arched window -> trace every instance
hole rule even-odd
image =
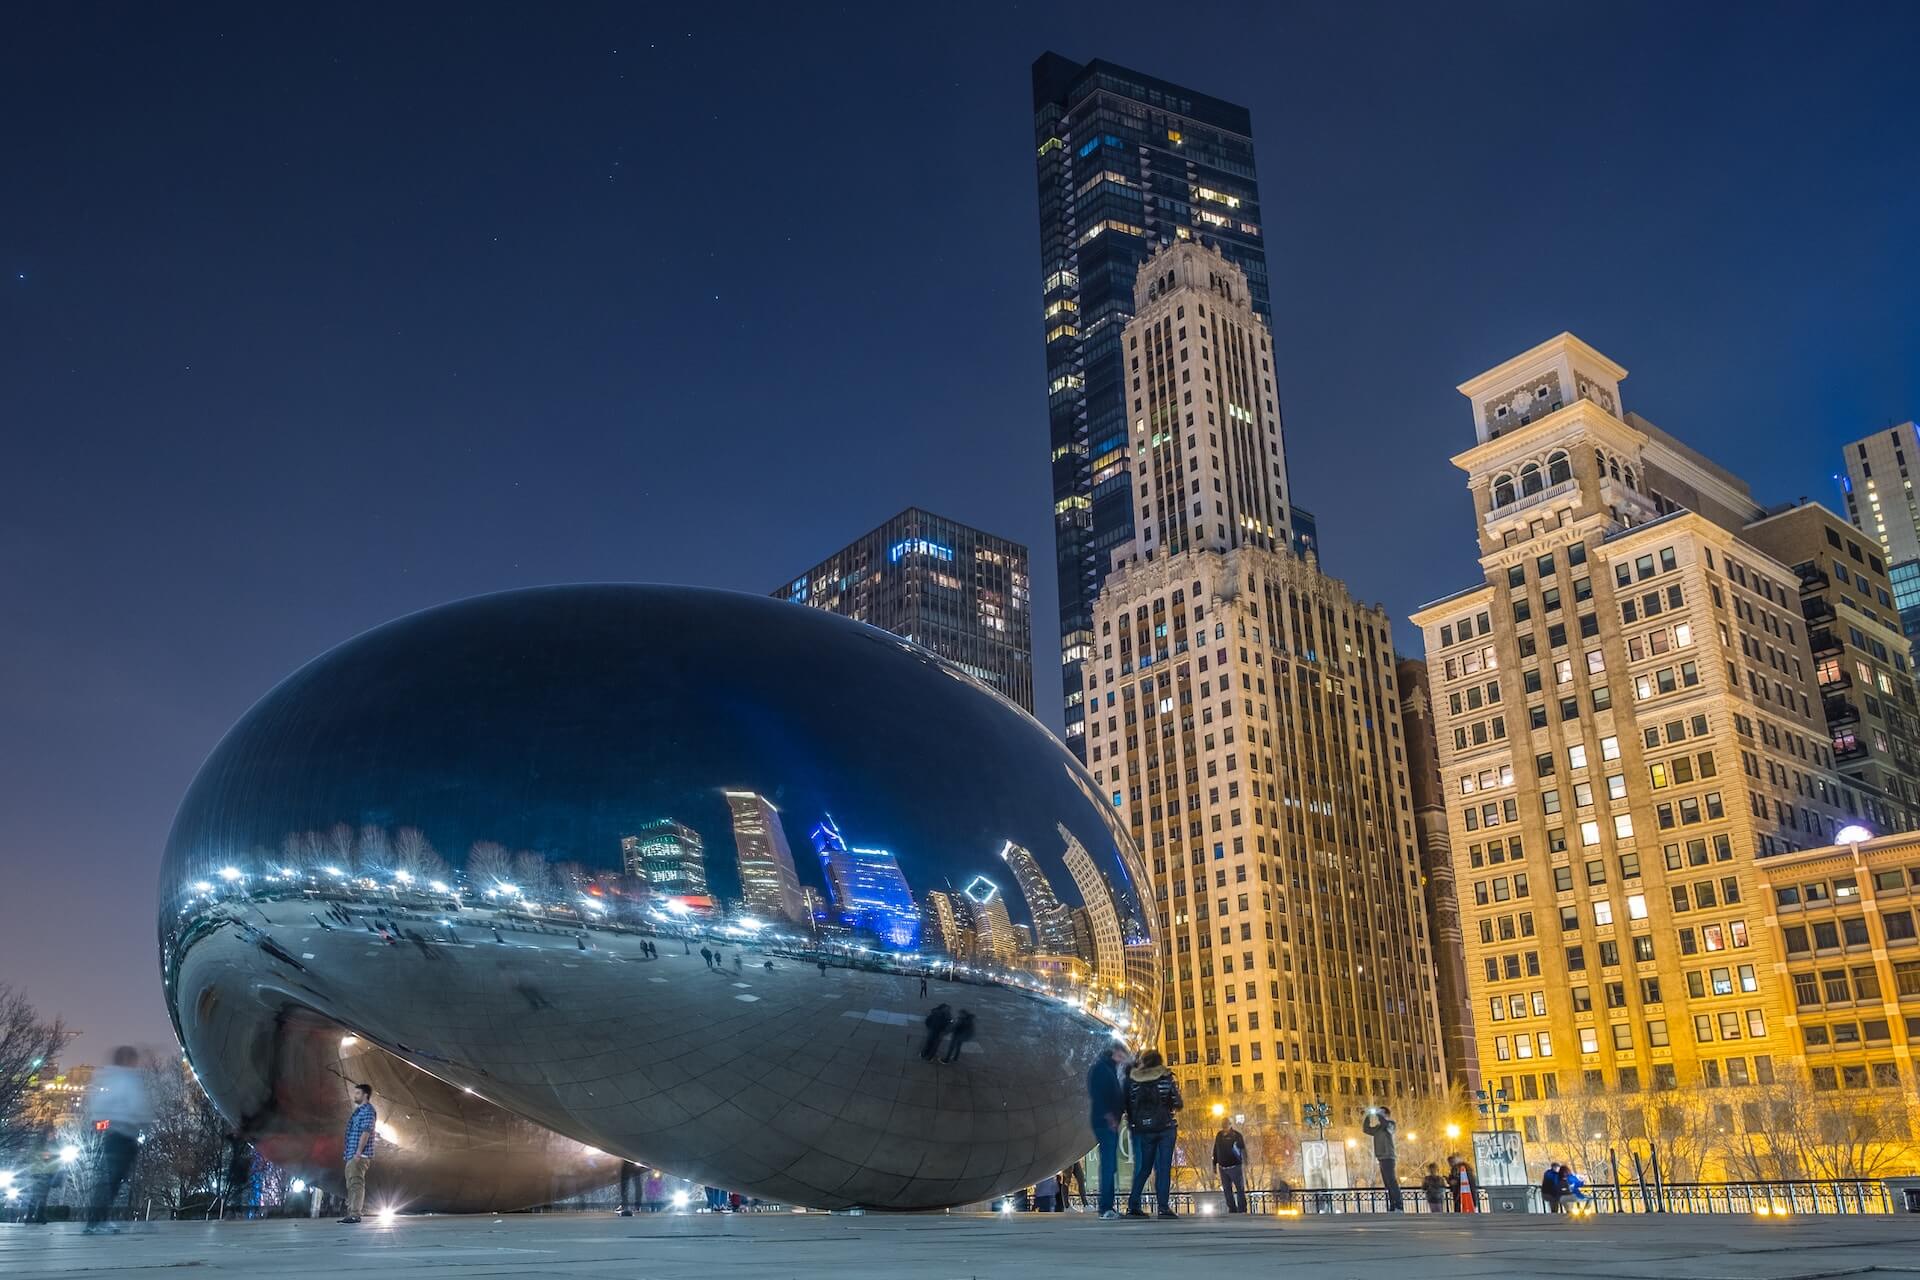
[[[1496,509],[1512,503],[1516,500],[1516,491],[1513,477],[1509,474],[1503,474],[1493,481],[1492,497],[1493,505]]]
[[[1623,477],[1623,481],[1626,487],[1630,489],[1636,489],[1634,475],[1630,467],[1624,469]]]
[[[1538,463],[1528,462],[1521,467],[1519,473],[1521,492],[1523,496],[1538,493],[1545,487]]]
[[[1621,472],[1620,467],[1616,458],[1609,458],[1609,472],[1612,478],[1617,480],[1621,478]]]
[[[1558,484],[1571,479],[1570,458],[1563,450],[1550,455],[1548,462],[1548,484]]]

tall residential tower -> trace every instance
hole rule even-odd
[[[1421,893],[1389,617],[1290,552],[1279,424],[1269,401],[1269,341],[1240,270],[1212,247],[1178,241],[1141,266],[1131,321],[1121,337],[1134,483],[1134,537],[1097,598],[1085,676],[1088,765],[1150,862],[1163,939],[1163,1050],[1194,1104],[1215,1098],[1259,1126],[1298,1119],[1298,1104],[1324,1098],[1353,1124],[1363,1103],[1433,1096],[1443,1087],[1438,1012]]]
[[[1138,452],[1129,431],[1130,374],[1121,350],[1121,333],[1133,315],[1137,269],[1165,242],[1203,237],[1240,270],[1245,301],[1262,321],[1270,317],[1265,245],[1249,112],[1244,108],[1101,60],[1081,64],[1051,52],[1034,62],[1032,80],[1041,244],[1040,267],[1055,523],[1066,741],[1085,759],[1080,665],[1091,650],[1093,606],[1115,550],[1134,537],[1132,468]],[[1273,524],[1290,539],[1284,480],[1272,496],[1279,510]]]
[[[1842,482],[1848,520],[1878,542],[1890,577],[1894,607],[1898,609],[1903,631],[1910,641],[1920,640],[1920,500],[1915,494],[1912,472],[1920,460],[1920,433],[1912,421],[1852,442],[1843,452],[1847,473]]]

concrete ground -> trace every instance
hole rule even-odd
[[[767,1215],[617,1217],[586,1214],[405,1218],[350,1229],[326,1220],[156,1224],[109,1237],[82,1237],[77,1226],[0,1226],[0,1275],[12,1280],[85,1274],[89,1277],[178,1273],[298,1280],[347,1277],[619,1277],[623,1280],[950,1280],[1029,1276],[1057,1280],[1154,1276],[1184,1280],[1203,1266],[1202,1280],[1288,1275],[1334,1280],[1478,1277],[1613,1277],[1629,1280],[1791,1280],[1920,1271],[1920,1215],[1775,1220],[1734,1216],[1621,1217],[1592,1220],[1366,1216],[1314,1219],[1196,1217],[1178,1222],[1101,1220],[1085,1215]]]

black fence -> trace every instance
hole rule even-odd
[[[1737,1214],[1754,1216],[1831,1215],[1875,1215],[1911,1211],[1906,1195],[1880,1180],[1799,1180],[1795,1181],[1638,1184],[1586,1184],[1578,1198],[1563,1198],[1558,1211],[1579,1214]],[[1293,1216],[1390,1213],[1389,1193],[1382,1187],[1311,1189],[1282,1187],[1246,1191],[1248,1213]],[[1550,1213],[1537,1187],[1488,1187],[1474,1196],[1474,1212],[1491,1214]],[[1227,1210],[1223,1192],[1182,1190],[1169,1195],[1169,1207],[1181,1214],[1224,1214]],[[1401,1189],[1401,1212],[1413,1214],[1460,1212],[1451,1195],[1442,1195],[1436,1206],[1419,1186]],[[1075,1194],[1065,1198],[1070,1210],[1093,1211],[1095,1199]],[[1012,1208],[1024,1208],[1024,1196],[1003,1202]],[[1143,1194],[1143,1209],[1155,1210],[1150,1194]],[[1124,1187],[1117,1198],[1117,1208],[1126,1210]]]

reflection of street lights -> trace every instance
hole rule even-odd
[[[1460,1126],[1456,1123],[1449,1122],[1445,1128],[1446,1136],[1450,1139],[1456,1139],[1460,1136],[1461,1132]]]
[[[1224,1103],[1216,1102],[1211,1105],[1211,1113],[1215,1118],[1219,1118],[1223,1116],[1225,1111]]]

